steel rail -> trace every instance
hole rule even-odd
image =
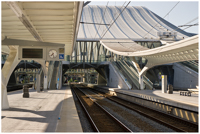
[[[108,115],[117,123],[127,132],[132,132],[129,128],[120,121],[105,109],[99,104],[95,101],[94,100],[96,99],[90,98],[92,97],[86,94],[78,88],[77,89],[90,99],[90,100],[94,102],[94,104],[95,104],[101,109]]]
[[[89,122],[90,122],[92,127],[95,132],[100,132],[95,124],[87,110],[79,97],[76,92],[73,88],[76,88],[74,87],[70,89],[73,89],[73,91],[78,99],[81,105],[84,110],[85,113],[89,120]]]
[[[132,108],[121,103],[102,94],[99,93],[99,92],[103,93],[102,92],[98,90],[99,91],[95,90],[97,91],[92,90],[95,92],[97,92],[101,95],[110,100],[116,102],[116,103],[125,107],[141,114],[146,117],[156,121],[157,122],[158,122],[164,125],[169,127],[170,128],[171,128],[176,131],[181,132],[188,132],[180,128],[174,126],[166,122],[151,116],[152,115],[149,115],[137,109]],[[147,107],[139,105],[136,103],[131,102],[121,98],[114,96],[115,97],[122,100],[135,105],[151,110],[157,112],[159,114],[161,114],[167,117],[172,118],[175,120],[179,120],[178,121],[192,126],[193,125],[198,128],[198,125],[194,123],[183,120],[171,115],[167,114],[164,113],[154,109]]]

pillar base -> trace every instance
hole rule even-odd
[[[2,85],[2,90],[1,88],[2,91],[0,92],[2,93],[1,96],[2,94],[1,98],[2,96],[1,101],[2,109],[9,109],[9,105],[7,95],[7,88],[6,87]]]

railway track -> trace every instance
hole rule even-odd
[[[178,132],[198,132],[198,124],[197,124],[183,120],[174,116],[161,112],[151,109],[147,107],[142,106],[135,103],[130,102],[118,97],[109,95],[99,91],[92,89],[90,89],[91,91],[108,99],[131,110],[132,110],[142,115],[168,127]]]
[[[94,99],[90,96],[86,94],[80,90],[76,87],[72,87],[73,91],[77,97],[81,104],[92,126],[95,132],[132,132],[132,131],[116,118],[106,110],[100,105],[97,103],[95,99]]]

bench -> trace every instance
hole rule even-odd
[[[180,91],[180,95],[187,96],[191,96],[191,92],[189,91]]]
[[[195,93],[199,91],[198,89],[199,87],[197,86],[196,85],[197,89],[188,89],[188,91],[180,91],[180,95],[187,96],[191,96],[191,93]]]

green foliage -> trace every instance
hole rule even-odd
[[[73,81],[72,77],[68,82],[73,82]]]

